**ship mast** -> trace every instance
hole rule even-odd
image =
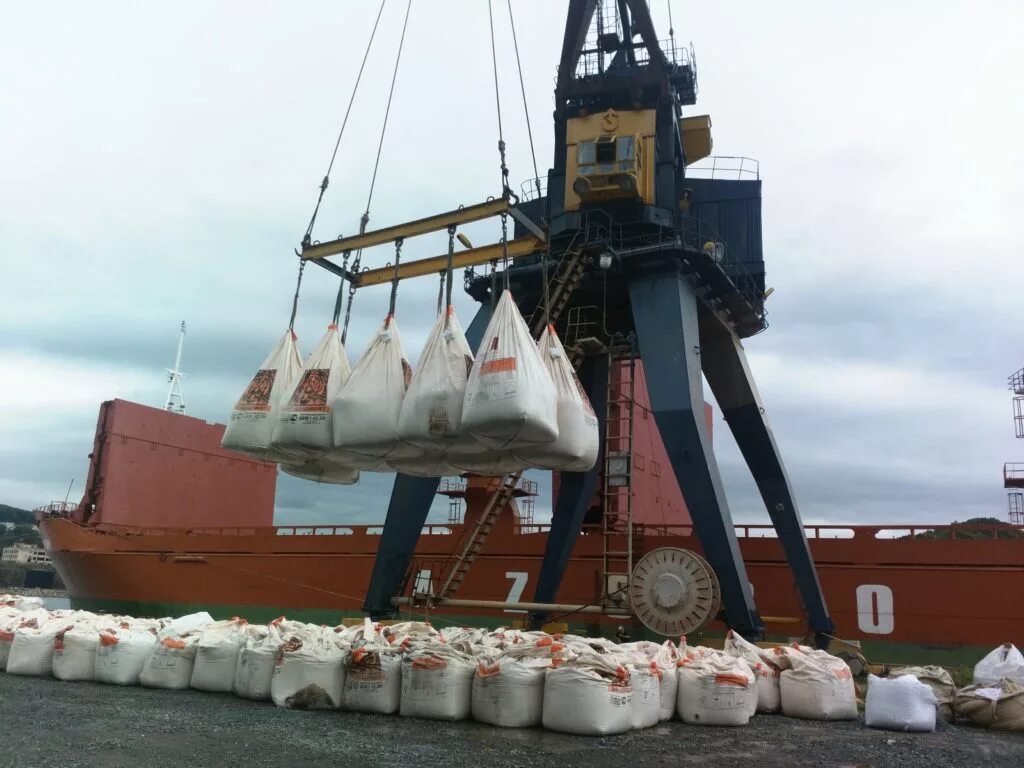
[[[169,377],[169,389],[164,409],[168,411],[181,414],[185,414],[185,404],[181,384],[184,374],[181,370],[183,347],[186,331],[186,324],[183,320],[181,323],[179,341],[174,367],[167,370]]]

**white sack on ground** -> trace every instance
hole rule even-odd
[[[269,701],[271,697],[271,685],[276,663],[278,648],[283,641],[277,629],[276,623],[272,623],[266,628],[249,627],[247,634],[247,639],[240,649],[234,675],[233,690],[241,698],[252,700]]]
[[[342,703],[342,709],[353,711],[392,714],[398,712],[401,704],[401,687],[402,659],[400,654],[393,649],[375,644],[354,648],[347,661]]]
[[[398,424],[398,435],[401,440],[422,449],[443,451],[462,437],[462,409],[468,375],[473,362],[473,355],[452,307],[438,317],[429,335],[402,404]]]
[[[955,701],[956,713],[971,720],[976,725],[997,730],[1024,731],[1024,687],[1008,679],[1004,679],[993,685],[971,685],[958,692]]]
[[[579,666],[570,662],[546,672],[542,721],[546,729],[569,734],[600,736],[621,733],[631,730],[633,726],[633,690],[627,669],[620,667],[614,672],[605,667],[587,665]]]
[[[865,701],[865,726],[887,730],[922,732],[930,732],[935,730],[937,701],[930,687],[909,675],[887,679],[868,675],[868,688]]]
[[[974,668],[973,683],[984,685],[996,685],[1001,678],[1011,680],[1019,685],[1024,686],[1024,655],[1011,643],[1006,643],[985,656]]]
[[[401,458],[414,458],[419,451],[399,442],[397,434],[398,422],[404,398],[412,376],[412,370],[403,350],[398,325],[390,315],[374,336],[365,352],[334,401],[334,449],[327,455],[337,463],[368,471],[390,471],[385,461],[386,457]]]
[[[34,596],[17,596],[14,602],[13,607],[17,610],[22,612],[39,611],[44,610],[45,606],[43,598]]]
[[[54,641],[58,632],[67,626],[51,620],[46,622],[29,622],[28,626],[23,625],[15,630],[8,656],[6,670],[7,674],[46,677],[52,676]]]
[[[737,657],[714,653],[686,663],[678,669],[677,711],[681,719],[688,724],[716,726],[745,726],[756,709],[757,696],[755,676],[745,661]]]
[[[807,719],[826,720],[852,720],[858,717],[855,685],[848,665],[840,659],[822,651],[808,649],[807,653],[796,651],[785,655],[791,668],[783,671],[780,677],[780,688],[782,712],[787,716]]]
[[[518,658],[502,657],[493,661],[482,660],[478,663],[473,680],[471,703],[473,720],[501,727],[533,727],[541,724],[543,707],[545,673],[551,662],[544,658]]]
[[[631,670],[630,678],[633,689],[633,717],[632,724],[634,729],[645,729],[658,724],[661,720],[661,684],[662,670],[655,664],[651,662],[646,665],[635,667]]]
[[[333,403],[340,389],[350,376],[351,370],[336,325],[332,324],[308,358],[300,374],[284,394],[273,431],[273,447],[281,453],[303,459],[324,456],[333,446]]]
[[[907,675],[911,675],[930,687],[938,703],[938,715],[950,723],[953,719],[953,703],[956,693],[956,687],[951,675],[946,669],[936,666],[908,666],[896,668],[890,671],[890,677],[899,677]]]
[[[464,430],[486,446],[498,450],[524,447],[553,442],[558,436],[557,404],[554,384],[525,323],[508,290],[502,295],[487,328],[468,380],[462,416]]]
[[[139,677],[140,684],[145,687],[179,690],[187,689],[190,685],[199,638],[197,633],[183,636],[170,635],[162,637],[151,649]]]
[[[89,622],[74,625],[74,626],[58,633],[54,638],[53,677],[66,681],[95,681],[96,656],[99,644],[99,630]]]
[[[97,682],[118,685],[137,685],[144,665],[156,641],[156,637],[147,630],[120,630],[104,630],[100,634],[96,658],[95,676]]]
[[[295,335],[290,329],[263,363],[233,408],[222,441],[223,447],[266,460],[279,461],[294,458],[273,449],[272,442],[281,402],[302,369],[300,353],[297,348]]]
[[[314,630],[291,635],[280,647],[278,658],[271,684],[271,696],[276,706],[296,709],[338,709],[341,704],[344,682],[346,654],[331,638]]]
[[[228,621],[220,621],[206,627],[199,638],[190,683],[191,687],[200,690],[212,692],[231,692],[233,688],[237,663],[240,650],[246,639],[245,620],[236,618]]]
[[[553,326],[549,325],[543,334],[539,343],[540,356],[554,384],[556,396],[558,435],[554,441],[517,450],[515,455],[533,468],[573,472],[587,472],[593,468],[597,460],[599,448],[598,421],[591,404],[569,360]]]
[[[400,709],[400,715],[450,721],[462,720],[469,717],[471,709],[471,693],[475,662],[473,658],[446,645],[431,645],[419,650],[413,650],[404,657],[402,665],[402,683]]]
[[[743,659],[753,671],[756,678],[757,698],[757,711],[764,713],[778,712],[781,707],[780,678],[780,670],[774,661],[772,652],[758,647],[729,629],[724,645],[724,653]]]

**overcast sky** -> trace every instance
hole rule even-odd
[[[676,36],[696,46],[700,96],[688,114],[711,113],[716,153],[760,159],[771,328],[746,345],[806,522],[944,522],[978,515],[1005,517],[1001,463],[1024,457],[1013,437],[1006,375],[1024,364],[1021,336],[1024,99],[1020,95],[1024,6],[1018,2],[673,2]],[[188,320],[185,391],[189,414],[220,422],[286,326],[296,268],[293,250],[305,230],[378,4],[350,2],[19,3],[7,6],[0,57],[0,396],[0,502],[28,508],[63,497],[72,477],[80,495],[99,402],[116,396],[162,406],[181,319]],[[495,113],[484,1],[415,0],[371,212],[372,227],[394,223],[499,194]],[[314,234],[321,239],[355,231],[364,206],[405,2],[389,0]],[[513,0],[541,173],[552,157],[552,87],[565,19],[560,2]],[[279,522],[382,520],[391,478],[365,475],[358,488],[320,487],[281,476],[277,506]],[[496,3],[505,133],[515,185],[532,175],[504,3]],[[752,522],[766,515],[719,414],[714,438],[735,519]],[[337,282],[324,271],[309,269],[297,323],[301,349],[311,351],[330,316]],[[417,357],[432,317],[437,283],[428,278],[401,287],[397,317],[410,356]],[[350,355],[354,362],[387,309],[387,287],[362,291],[355,303]],[[405,244],[406,258],[444,250],[444,233]],[[484,222],[467,230],[479,243],[497,239],[497,224]],[[668,35],[666,3],[652,7],[661,38]],[[456,305],[466,326],[474,304],[462,295]],[[382,266],[392,254],[377,248],[367,262]]]

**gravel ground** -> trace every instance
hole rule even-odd
[[[999,733],[963,726],[944,725],[934,734],[899,734],[866,729],[859,723],[817,723],[776,716],[757,716],[747,728],[725,729],[694,727],[675,722],[640,732],[605,738],[572,737],[538,730],[503,730],[468,722],[449,724],[414,719],[331,712],[297,712],[220,695],[189,691],[160,691],[0,675],[0,768],[81,768],[87,766],[142,768],[160,766],[305,768],[309,766],[444,766],[448,768],[521,768],[538,765],[585,765],[591,768],[705,764],[765,768],[804,766],[903,768],[953,766],[1024,766],[1024,734]]]

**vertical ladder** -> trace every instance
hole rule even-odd
[[[481,550],[501,512],[513,498],[518,483],[523,475],[521,471],[503,477],[489,499],[476,524],[450,567],[442,588],[438,593],[439,598],[451,598],[464,581],[466,575]],[[585,269],[585,259],[581,249],[569,249],[562,257],[549,284],[550,310],[547,322],[552,324],[556,322],[582,279]],[[529,318],[528,325],[535,338],[545,329],[544,297]],[[570,356],[569,360],[575,368],[579,363],[579,357]]]
[[[604,453],[602,511],[603,557],[602,601],[605,606],[620,608],[628,601],[628,586],[635,557],[632,513],[633,494],[631,484],[634,441],[635,381],[635,357],[631,350],[623,356],[614,347],[609,350],[609,375]]]

